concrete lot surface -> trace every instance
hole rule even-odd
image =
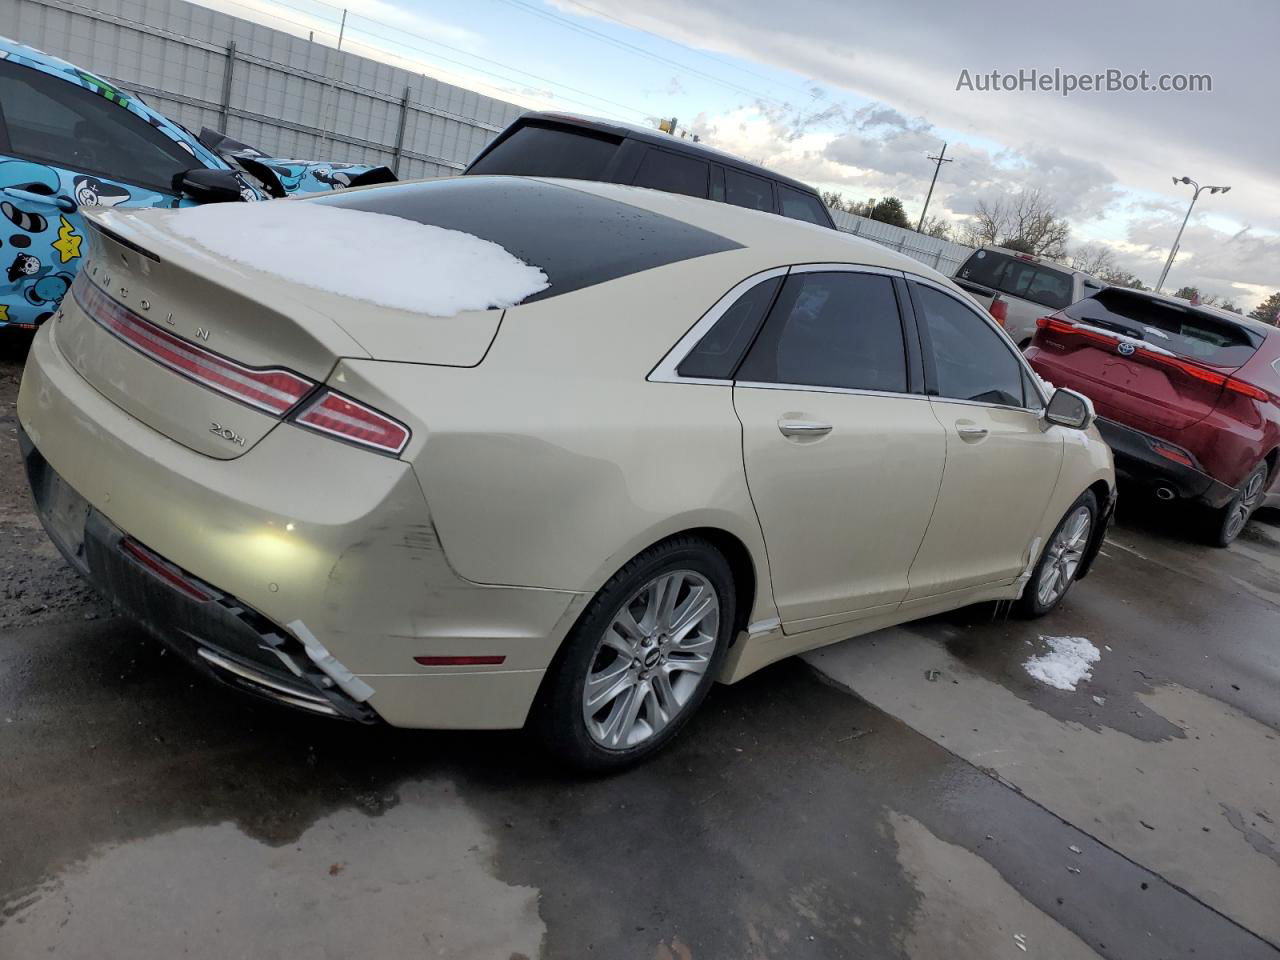
[[[718,958],[1253,958],[1280,954],[1280,529],[1260,522],[1230,551],[1214,551],[1177,538],[1178,513],[1125,509],[1095,570],[1051,617],[1032,623],[1007,620],[982,607],[853,640],[765,670],[734,687],[718,687],[674,747],[639,770],[597,781],[550,770],[520,734],[437,734],[361,728],[289,714],[207,684],[84,590],[47,543],[27,504],[14,435],[19,357],[0,361],[0,881],[0,958],[432,957],[687,960]],[[1024,662],[1046,650],[1045,636],[1085,636],[1102,655],[1074,692],[1050,688],[1026,673]]]

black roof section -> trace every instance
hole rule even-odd
[[[721,235],[659,213],[559,183],[524,177],[484,175],[388,184],[377,189],[340,191],[304,201],[388,215],[469,234],[498,244],[519,259],[544,271],[551,286],[521,302],[533,302],[676,262],[742,248],[742,244]]]
[[[527,122],[538,122],[577,127],[620,137],[647,142],[665,149],[699,157],[773,180],[809,194],[820,197],[818,191],[810,185],[706,145],[669,135],[659,130],[606,119],[561,112],[528,111],[517,118],[510,127]]]

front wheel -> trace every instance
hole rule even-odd
[[[1227,547],[1238,537],[1263,499],[1268,473],[1268,464],[1264,461],[1257,465],[1240,486],[1229,504],[1211,514],[1207,532],[1210,544],[1219,547]]]
[[[726,652],[734,619],[736,599],[731,569],[722,554],[706,541],[692,537],[678,537],[652,547],[630,562],[601,588],[571,632],[550,672],[530,724],[553,755],[578,769],[605,771],[627,767],[658,751],[680,730],[705,697]]]
[[[1039,617],[1048,613],[1060,603],[1074,581],[1091,539],[1098,516],[1097,499],[1091,491],[1086,491],[1070,507],[1051,536],[1015,608],[1019,615],[1029,618]]]

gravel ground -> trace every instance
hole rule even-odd
[[[111,616],[111,610],[68,566],[48,539],[32,510],[18,443],[16,405],[26,344],[17,338],[7,338],[0,346],[0,542],[6,546],[0,556],[0,631],[32,625]]]

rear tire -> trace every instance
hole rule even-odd
[[[1063,599],[1073,583],[1099,519],[1099,510],[1096,497],[1092,491],[1085,491],[1068,509],[1050,537],[1019,599],[1015,602],[1014,611],[1018,616],[1028,619],[1041,617],[1053,610]]]
[[[1254,468],[1241,484],[1232,500],[1224,507],[1212,512],[1209,517],[1206,533],[1209,544],[1224,549],[1236,540],[1247,524],[1253,513],[1263,501],[1269,472],[1267,462],[1263,461]]]
[[[628,563],[601,588],[572,629],[547,676],[530,719],[531,730],[557,760],[576,769],[595,772],[619,771],[642,761],[663,748],[677,734],[703,701],[723,662],[735,620],[736,596],[732,571],[725,557],[706,540],[682,535],[653,546]]]

